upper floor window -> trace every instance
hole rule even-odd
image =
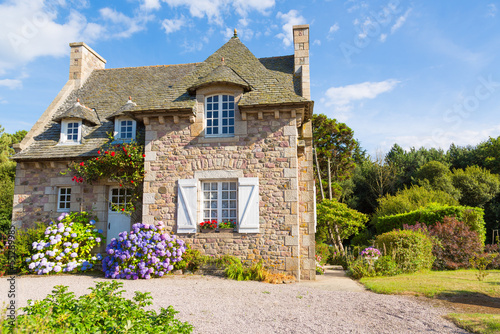
[[[116,118],[115,121],[115,140],[129,141],[134,140],[136,136],[136,121],[128,118]]]
[[[68,119],[61,122],[61,135],[60,142],[66,144],[81,144],[81,135],[82,121],[79,119]]]
[[[215,95],[206,98],[205,112],[206,126],[206,130],[205,132],[207,136],[230,136],[234,135],[235,127],[235,113],[234,96],[228,95]]]

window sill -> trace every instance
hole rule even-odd
[[[235,142],[239,142],[240,138],[239,136],[234,136],[230,137],[202,137],[198,138],[198,142],[201,143],[216,143]]]

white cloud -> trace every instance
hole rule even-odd
[[[22,86],[22,81],[18,79],[4,79],[0,80],[0,86],[8,87],[8,88],[12,89],[21,88]]]
[[[162,28],[164,29],[166,34],[169,34],[179,30],[184,26],[188,23],[187,22],[184,17],[182,17],[178,19],[164,19],[162,22]]]
[[[315,39],[312,44],[317,46],[321,46],[321,41],[317,39]]]
[[[330,27],[328,32],[327,37],[328,40],[332,40],[334,38],[334,34],[339,30],[339,25],[337,22]]]
[[[141,9],[148,11],[153,10],[157,10],[161,8],[161,5],[160,0],[144,0],[144,1],[141,5]]]
[[[278,12],[277,17],[279,19],[283,22],[282,28],[283,32],[276,35],[276,37],[280,38],[285,46],[290,46],[293,42],[293,34],[292,29],[294,25],[301,25],[306,23],[306,19],[297,12],[299,11],[291,9],[288,13],[284,13]]]
[[[406,21],[411,11],[411,9],[408,9],[404,14],[397,19],[395,24],[391,27],[391,34],[395,33]]]
[[[488,17],[495,17],[497,12],[497,8],[495,4],[492,3],[487,5],[488,11],[486,15]]]
[[[225,12],[232,13],[231,6],[238,15],[245,17],[252,11],[257,11],[267,15],[269,9],[275,5],[275,0],[237,0],[233,1],[227,0],[161,0],[173,8],[178,7],[188,7],[191,16],[199,18],[207,17],[210,23],[214,23],[220,25],[223,23],[223,17]]]
[[[379,95],[386,92],[392,91],[400,81],[393,79],[389,79],[381,82],[367,82],[339,87],[331,87],[326,91],[324,97],[319,101],[327,107],[333,106],[335,110],[335,117],[341,121],[345,121],[349,118],[351,110],[353,106],[352,103],[355,101],[359,101],[367,99],[374,99]]]
[[[387,34],[381,34],[380,36],[380,40],[382,43],[386,41],[387,37]]]
[[[110,21],[113,25],[108,25],[107,30],[107,38],[127,38],[137,32],[141,31],[145,29],[145,25],[148,21],[152,20],[153,16],[149,15],[141,14],[135,17],[130,17],[109,7],[106,7],[99,10],[101,16],[104,21]]]

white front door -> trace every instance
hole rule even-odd
[[[127,191],[127,189],[121,188],[110,188],[108,206],[108,213],[107,236],[107,244],[109,244],[113,238],[119,238],[118,233],[125,231],[130,232],[131,227],[130,224],[130,216],[124,213],[122,213],[122,209],[126,207],[126,203],[130,200],[130,195]]]

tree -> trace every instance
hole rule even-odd
[[[457,189],[459,189],[462,195],[460,202],[461,205],[463,205],[483,208],[486,203],[494,198],[500,190],[500,180],[497,174],[492,174],[489,170],[476,166],[470,166],[465,169],[457,169],[453,170],[452,178],[453,184]]]
[[[333,244],[336,251],[345,256],[345,251],[343,245],[343,241],[356,234],[365,227],[365,222],[369,221],[367,216],[355,210],[348,208],[346,204],[340,203],[338,201],[325,199],[317,205],[318,226],[317,239]]]
[[[451,173],[448,167],[442,163],[438,161],[430,161],[417,170],[416,177],[416,183],[428,189],[435,190],[443,191],[454,197],[455,199],[459,200],[461,196],[460,190],[456,188],[453,184]]]
[[[317,175],[317,186],[321,195],[321,199],[325,199],[325,186],[328,191],[328,199],[339,198],[341,191],[339,182],[350,177],[355,167],[353,155],[356,147],[359,152],[359,146],[353,136],[353,132],[345,123],[339,123],[334,119],[328,119],[326,115],[321,114],[319,115],[314,115],[312,120],[314,144],[315,164]]]

